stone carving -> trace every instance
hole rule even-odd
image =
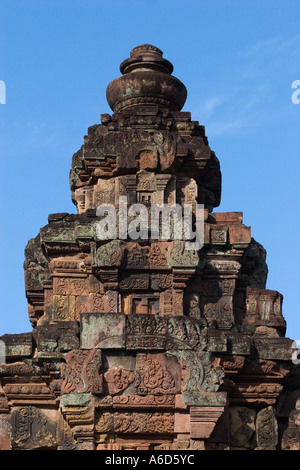
[[[64,418],[63,414],[60,412],[58,415],[57,436],[57,449],[60,450],[74,450],[76,447],[76,441],[74,437],[71,429],[69,425],[65,419]]]
[[[75,320],[76,313],[75,312],[75,296],[67,295],[53,295],[53,318],[54,320],[63,321],[67,320],[65,321]]]
[[[113,240],[99,247],[93,257],[93,264],[96,266],[120,266],[122,261],[123,253],[122,255],[121,243],[117,240]]]
[[[108,370],[104,375],[105,380],[107,385],[109,395],[114,395],[118,394],[126,389],[128,385],[134,381],[134,374],[131,372],[119,367],[115,367]]]
[[[142,269],[149,268],[149,256],[148,258],[149,251],[149,247],[145,246],[146,247],[143,247],[137,243],[129,243],[128,242],[126,250],[125,248],[126,258],[126,266],[127,268],[136,269]]]
[[[149,255],[150,259],[150,267],[153,268],[163,268],[167,267],[167,262],[166,257],[163,250],[160,247],[158,243],[152,243]]]
[[[229,411],[230,437],[230,445],[234,448],[246,448],[250,449],[253,445],[252,446],[252,441],[255,434],[255,424],[256,412],[254,409],[250,409],[246,407],[238,406],[232,406]]]
[[[212,299],[215,301],[208,301],[204,298],[202,298],[203,308],[203,317],[207,320],[209,324],[215,323],[222,327],[230,328],[234,321],[233,316],[233,310],[232,297],[224,296],[219,299]]]
[[[92,312],[105,312],[105,294],[92,294],[90,296],[91,302],[90,309],[88,309]]]
[[[54,277],[53,282],[53,288],[54,294],[61,295],[88,295],[89,293],[86,284],[86,278],[76,278],[58,277]]]
[[[170,267],[178,266],[181,267],[190,267],[192,268],[198,265],[199,260],[198,257],[198,252],[194,250],[189,250],[185,248],[185,241],[174,241],[172,246],[168,248],[167,261]]]
[[[258,447],[264,449],[275,449],[278,442],[278,426],[275,415],[274,408],[270,406],[263,409],[258,412],[256,420],[256,438]]]
[[[113,407],[116,408],[157,408],[161,407],[166,408],[175,408],[175,395],[152,395],[148,394],[146,395],[129,395],[113,396]]]
[[[147,274],[132,274],[126,277],[125,277],[121,280],[119,285],[121,290],[148,290],[149,288],[149,275]]]
[[[200,391],[205,377],[204,366],[199,356],[185,351],[182,356],[183,360],[183,371],[184,369],[188,371],[188,375],[182,388],[183,392],[187,392]],[[184,380],[184,371],[181,376]]]
[[[173,286],[172,285],[173,278],[172,274],[156,273],[158,274],[155,274],[151,275],[151,287],[154,291],[167,289]]]
[[[113,422],[113,417],[112,413],[103,411],[105,412],[99,412],[98,420],[96,417],[96,431],[102,433],[106,433],[113,432],[114,427]]]
[[[200,294],[198,293],[187,293],[184,299],[184,310],[185,314],[191,317],[198,318],[202,317],[201,316],[200,301]]]
[[[296,403],[295,408],[290,413],[289,417],[288,426],[286,430],[284,431],[282,441],[282,450],[299,450],[300,448],[299,442],[300,430],[300,405],[299,400]]]
[[[149,354],[138,354],[137,358],[136,373],[136,386],[137,394],[143,395],[150,394],[156,395],[167,394],[175,394],[179,392],[179,388],[174,378],[164,365],[162,363],[163,359],[161,356],[159,361],[157,356],[152,356]],[[173,370],[175,369],[173,365]]]
[[[50,449],[55,448],[56,444],[55,436],[56,432],[55,422],[48,416],[36,407],[28,406],[23,406],[15,409],[12,413],[12,446],[14,450],[34,450],[39,448]]]
[[[267,270],[265,249],[251,237],[251,228],[244,225],[242,212],[216,212],[221,197],[221,174],[219,160],[208,144],[204,126],[193,120],[190,113],[181,111],[187,95],[184,85],[172,75],[173,67],[156,46],[142,45],[135,48],[120,67],[122,75],[107,85],[107,98],[114,114],[101,114],[101,122],[89,127],[82,146],[73,156],[70,177],[71,196],[76,208],[76,214],[58,213],[49,215],[47,224],[25,249],[24,275],[29,318],[34,331],[15,335],[3,335],[0,339],[0,347],[5,364],[0,364],[0,449],[117,450],[140,450],[299,449],[299,398],[300,382],[299,367],[295,362],[295,343],[285,336],[286,324],[282,314],[282,294],[266,289]],[[177,207],[185,217],[185,203],[191,208],[193,225],[197,220],[197,204],[203,204],[203,247],[198,250],[189,250],[181,227],[171,215],[167,231],[163,225],[162,205],[171,214]],[[143,204],[148,227],[138,239],[128,228],[138,229],[134,203]],[[112,210],[112,231],[100,232],[107,220],[100,207],[103,203]]]
[[[164,413],[157,412],[149,413],[139,413],[135,412],[129,413],[128,412],[124,413],[114,412],[114,428],[116,433],[123,433],[160,434],[169,434],[173,432],[174,428],[174,417],[173,413],[166,412]]]
[[[178,317],[159,317],[155,315],[128,315],[126,323],[126,343],[128,349],[145,349],[149,348],[154,349],[192,349],[198,347],[202,348],[206,343],[206,335],[202,325],[198,322],[188,318]]]
[[[173,308],[172,289],[168,289],[161,293],[160,298],[160,313],[163,317],[164,316],[172,315],[173,311]]]

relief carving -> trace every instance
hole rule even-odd
[[[113,367],[107,371],[104,375],[105,380],[107,387],[109,395],[113,396],[118,394],[124,391],[134,380],[134,374],[131,372],[120,367]]]
[[[103,267],[110,266],[115,267],[120,266],[122,261],[123,255],[121,247],[121,242],[118,240],[113,240],[106,243],[93,252],[93,257],[92,262],[93,266]]]
[[[185,248],[186,242],[184,241],[179,241],[175,240],[167,249],[167,262],[170,267],[182,267],[191,268],[196,267],[199,261],[198,254],[197,250],[189,250]]]
[[[159,317],[156,315],[126,315],[126,343],[128,349],[141,348],[175,349],[186,349],[203,348],[207,342],[207,335],[204,323],[184,317]]]
[[[122,395],[113,397],[113,408],[146,408],[159,407],[163,406],[165,408],[175,408],[175,395],[153,395],[147,394],[149,395]]]
[[[149,268],[149,247],[147,246],[143,247],[137,243],[127,243],[125,250],[126,267],[129,268],[140,269],[144,269]]]
[[[148,289],[149,287],[149,274],[144,274],[136,273],[138,274],[133,274],[126,276],[123,277],[120,281],[119,286],[121,290],[138,290],[143,289],[141,290]]]
[[[22,406],[24,407],[19,407],[13,410],[12,415],[12,448],[16,450],[33,450],[41,447],[47,449],[54,449],[56,445],[56,427],[54,421],[48,416],[36,407],[30,406]]]
[[[140,413],[134,412],[128,413],[114,412],[114,429],[116,433],[130,433],[153,434],[172,434],[174,431],[174,417],[173,413],[166,412]]]
[[[61,392],[66,394],[73,393],[91,392],[95,394],[101,394],[102,392],[103,377],[100,373],[100,368],[102,364],[101,355],[101,351],[96,349],[90,350],[77,350],[68,351],[65,357],[66,363],[61,363],[61,373],[62,379]]]

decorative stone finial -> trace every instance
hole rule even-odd
[[[130,54],[130,58],[123,61],[120,66],[120,71],[124,74],[137,71],[155,70],[161,72],[169,74],[173,73],[173,65],[167,60],[162,57],[163,53],[161,50],[156,47],[151,45],[146,44],[135,47]]]
[[[145,44],[136,47],[130,52],[130,57],[122,62],[120,66],[120,70],[123,76],[117,78],[108,85],[106,93],[108,102],[114,112],[123,112],[126,108],[149,106],[158,106],[162,108],[167,108],[173,111],[180,111],[184,105],[187,95],[187,91],[183,83],[172,75],[173,69],[173,65],[166,59],[162,58],[163,52],[153,45]]]

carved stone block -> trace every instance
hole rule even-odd
[[[175,395],[152,395],[148,394],[146,395],[122,395],[113,397],[113,407],[117,409],[150,409],[155,408],[174,409],[175,405]]]
[[[231,225],[233,226],[229,226],[229,240],[230,244],[235,245],[245,244],[249,244],[251,240],[251,229],[252,228],[241,225],[242,226],[235,225]]]
[[[175,357],[169,356],[162,354],[155,354],[137,353],[136,372],[136,390],[139,395],[156,395],[175,394],[180,392],[180,382],[181,372],[180,367]]]
[[[300,450],[300,409],[299,411],[300,406],[296,404],[296,409],[291,411],[289,418],[288,426],[286,430],[284,431],[282,441],[282,450]]]
[[[192,439],[205,439],[209,438],[213,431],[217,422],[223,413],[225,408],[219,407],[191,407],[190,412],[190,435]]]
[[[233,312],[233,305],[231,296],[223,296],[220,298],[204,297],[203,296],[201,300],[203,313],[204,318],[207,319],[208,323],[212,325],[215,323],[221,328],[227,329],[232,327],[230,326],[234,323]]]
[[[227,227],[225,226],[218,226],[215,228],[211,229],[210,234],[210,240],[211,244],[216,245],[225,245],[227,242]]]
[[[251,448],[252,444],[252,439],[255,433],[255,425],[256,411],[250,408],[239,406],[234,406],[229,408],[230,439],[230,446],[237,448]]]
[[[299,448],[299,402],[295,404],[300,385],[299,366],[295,364],[295,342],[284,337],[286,325],[282,313],[282,294],[266,289],[267,270],[265,249],[251,237],[251,229],[243,224],[243,212],[213,212],[220,203],[221,177],[219,160],[209,146],[204,127],[191,119],[190,113],[181,111],[187,95],[184,85],[172,75],[173,66],[156,46],[144,44],[133,49],[120,68],[122,75],[107,86],[107,98],[114,114],[101,114],[101,123],[90,126],[79,151],[73,155],[70,176],[72,199],[77,209],[77,214],[58,213],[49,215],[47,224],[25,249],[24,273],[29,318],[34,331],[26,334],[1,336],[0,341],[0,381],[0,449],[117,450],[148,450],[152,451]],[[204,235],[204,245],[200,250],[189,249],[187,230],[199,228],[198,235]]]
[[[11,448],[11,423],[10,414],[2,413],[0,415],[0,449],[3,450],[10,450]]]
[[[257,413],[256,422],[256,436],[257,444],[258,448],[260,448],[268,450],[275,449],[278,442],[278,426],[275,414],[275,411],[273,407],[270,406],[261,410]]]
[[[30,406],[24,406],[13,409],[12,414],[12,449],[17,450],[33,450],[41,448],[46,449],[55,449],[56,445],[56,423],[52,413],[46,410],[42,411],[36,407]]]
[[[75,302],[75,296],[67,295],[53,295],[53,321],[71,321],[76,319]]]
[[[79,324],[75,321],[61,321],[54,324],[37,326],[33,332],[33,336],[35,340],[38,347],[39,352],[43,352],[66,351],[72,349],[77,349],[79,346]]]
[[[84,349],[91,349],[95,348],[106,349],[117,349],[124,348],[125,344],[125,315],[121,314],[113,314],[107,313],[99,314],[86,313],[88,314],[82,314],[81,319],[81,347]]]
[[[134,380],[134,374],[131,372],[120,367],[113,367],[107,371],[104,375],[105,381],[109,395],[115,395],[120,393],[124,391]]]
[[[178,350],[187,349],[202,348],[206,343],[206,331],[201,323],[194,319],[182,317],[160,317],[156,315],[126,315],[126,348],[131,350],[134,349],[164,349],[168,350],[180,349]]]
[[[174,431],[174,414],[169,412],[155,412],[149,413],[135,412],[127,413],[115,412],[113,416],[115,433],[120,434],[134,433],[145,434],[172,434]]]

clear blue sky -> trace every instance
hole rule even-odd
[[[100,113],[111,113],[105,97],[106,85],[119,74],[119,64],[137,44],[150,43],[162,49],[165,57],[174,64],[174,75],[181,79],[188,89],[188,99],[183,110],[192,112],[192,118],[205,126],[210,145],[220,160],[223,180],[222,201],[218,211],[243,211],[245,224],[252,226],[252,236],[266,248],[269,271],[267,287],[284,294],[284,316],[288,323],[287,336],[300,340],[299,303],[299,242],[300,106],[292,103],[292,82],[300,79],[300,0],[155,0],[1,0],[0,5],[0,79],[6,83],[6,104],[0,104],[1,140],[0,144],[1,184],[0,334],[31,331],[28,319],[23,276],[24,247],[29,239],[37,235],[41,227],[47,224],[48,214],[58,212],[75,212],[69,188],[69,173],[72,156],[80,147],[89,126],[100,122]]]

